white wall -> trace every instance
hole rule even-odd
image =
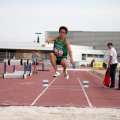
[[[89,57],[86,55],[86,60],[82,60],[82,54],[88,54],[100,55],[104,55],[105,53],[105,51],[101,50],[96,50],[92,48],[91,48],[84,46],[86,47],[81,46],[83,47],[76,46],[78,47],[72,46],[74,47],[71,46],[72,51],[74,60],[77,61],[81,62],[80,63],[79,65],[85,64],[84,65],[90,64],[93,59],[95,59],[96,62],[104,62],[104,58],[101,58],[97,57],[99,58],[92,56],[94,57]]]

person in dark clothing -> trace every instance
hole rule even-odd
[[[120,67],[119,70],[119,76],[118,87],[117,86],[116,90],[120,90]]]

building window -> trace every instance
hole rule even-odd
[[[82,60],[86,60],[86,54],[82,54]]]
[[[98,58],[100,56],[98,55],[94,55],[95,58]]]
[[[88,54],[88,57],[93,57],[93,54]]]
[[[104,55],[100,55],[100,58],[104,58]]]

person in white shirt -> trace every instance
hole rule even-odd
[[[115,86],[115,82],[116,70],[118,62],[117,59],[117,53],[115,49],[116,48],[114,48],[112,43],[108,43],[107,45],[109,49],[109,57],[108,66],[110,69],[111,85],[110,83],[109,89],[110,88],[114,88]]]

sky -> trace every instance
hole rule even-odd
[[[40,35],[40,40],[41,42],[45,42],[45,31],[58,31],[60,26],[65,26],[67,27],[69,31],[120,31],[120,0],[0,0],[0,42],[32,42],[37,40],[38,35],[34,33],[43,33],[41,34]]]

